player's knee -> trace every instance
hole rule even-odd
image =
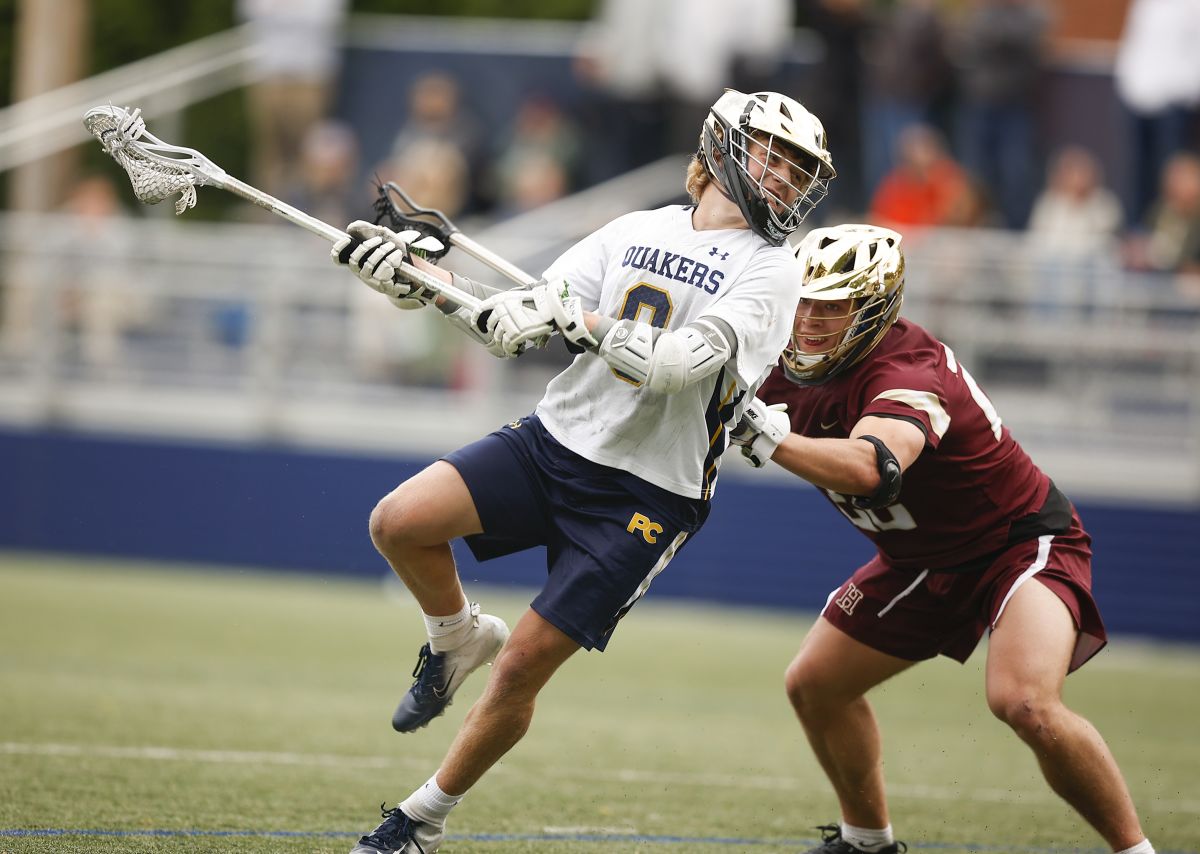
[[[796,714],[802,718],[815,713],[828,701],[828,693],[817,669],[802,657],[797,657],[786,669],[784,679],[785,691]]]
[[[1055,738],[1056,723],[1062,703],[1057,698],[1041,696],[1039,692],[1018,687],[989,691],[987,697],[988,705],[993,715],[1006,724],[1024,741],[1031,744]]]
[[[510,719],[510,726],[527,727],[531,719],[537,695],[544,682],[534,677],[532,670],[523,658],[504,649],[497,657],[490,671],[483,702]]]
[[[412,515],[409,511],[407,503],[395,493],[386,496],[377,503],[369,518],[369,531],[372,542],[379,551],[386,555],[395,553],[413,544],[414,530]]]

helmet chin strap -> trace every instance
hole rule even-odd
[[[820,363],[829,354],[806,354],[798,352],[793,357],[795,362],[806,368],[812,367]]]

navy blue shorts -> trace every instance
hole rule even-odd
[[[709,502],[680,496],[620,470],[594,463],[565,448],[550,435],[535,416],[528,416],[444,457],[464,478],[482,523],[483,533],[464,538],[475,557],[482,561],[539,546],[547,547],[548,580],[530,607],[586,649],[603,650],[618,621],[646,591],[652,581],[707,518]]]

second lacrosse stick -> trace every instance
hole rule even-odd
[[[178,215],[196,203],[196,186],[211,186],[230,192],[334,243],[346,237],[343,231],[287,204],[230,175],[197,150],[165,143],[148,131],[139,109],[130,110],[110,105],[93,107],[84,115],[84,124],[128,174],[135,194],[139,200],[149,204],[156,204],[177,194],[176,211]],[[480,301],[474,296],[408,264],[401,264],[401,273],[415,283],[472,312],[478,312]]]

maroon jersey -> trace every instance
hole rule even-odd
[[[926,446],[904,475],[897,501],[885,508],[870,510],[856,509],[845,496],[822,490],[845,516],[875,542],[886,565],[907,569],[970,569],[973,560],[1002,550],[1016,536],[1012,525],[1037,520],[1048,498],[1057,495],[1065,507],[1066,502],[1002,424],[990,401],[948,347],[917,325],[901,318],[863,362],[819,386],[797,386],[777,365],[757,394],[765,403],[787,403],[793,432],[813,438],[847,438],[859,419],[868,415],[904,418],[918,425],[926,435]]]

